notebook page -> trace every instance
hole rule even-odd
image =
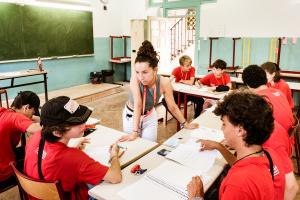
[[[109,159],[110,161],[110,155],[109,150],[110,146],[108,145],[100,147],[91,146],[87,145],[84,151],[84,152],[96,161],[100,162],[101,164],[106,166],[110,166]]]
[[[191,137],[198,139],[212,140],[217,142],[221,142],[224,138],[224,135],[222,131],[205,127],[200,127],[191,131]]]
[[[202,174],[208,171],[213,165],[218,154],[217,150],[207,151],[199,151],[199,144],[196,143],[192,144],[188,143],[190,144],[181,144],[175,149],[166,156],[167,159],[173,160],[183,165],[194,169],[198,171]]]

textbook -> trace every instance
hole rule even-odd
[[[202,180],[204,187],[212,178],[205,174],[202,174],[198,171],[179,164],[172,161],[167,160],[160,165],[149,172],[140,179],[134,183],[128,186],[119,192],[118,195],[122,198],[126,200],[137,200],[144,199],[142,200],[164,199],[173,200],[184,199],[188,199],[187,186],[190,181],[191,181],[193,176],[200,176]]]

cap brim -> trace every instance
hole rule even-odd
[[[66,120],[65,122],[72,124],[82,124],[86,122],[90,116],[92,112],[92,111],[87,108],[86,106],[80,105],[79,107],[73,115],[73,116]]]

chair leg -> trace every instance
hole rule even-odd
[[[299,145],[300,147],[299,141],[300,143],[298,134],[299,133],[295,134],[295,152],[297,168],[297,172],[295,172],[295,174],[300,175],[300,160],[299,162],[300,156],[300,152]]]
[[[7,91],[5,91],[5,95],[6,99],[7,108],[9,108],[8,96]]]
[[[1,92],[0,95],[0,107],[2,107],[2,103]]]

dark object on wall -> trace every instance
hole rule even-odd
[[[103,80],[104,83],[113,83],[113,77],[114,71],[112,70],[102,70]]]
[[[47,57],[64,56],[88,54],[94,54],[93,41],[93,30],[92,13],[87,11],[81,11],[61,9],[50,8],[30,6],[27,5],[23,6],[7,3],[0,3],[0,61],[6,60],[25,59],[41,57]]]
[[[92,84],[100,84],[103,80],[102,72],[90,72],[90,80]]]

